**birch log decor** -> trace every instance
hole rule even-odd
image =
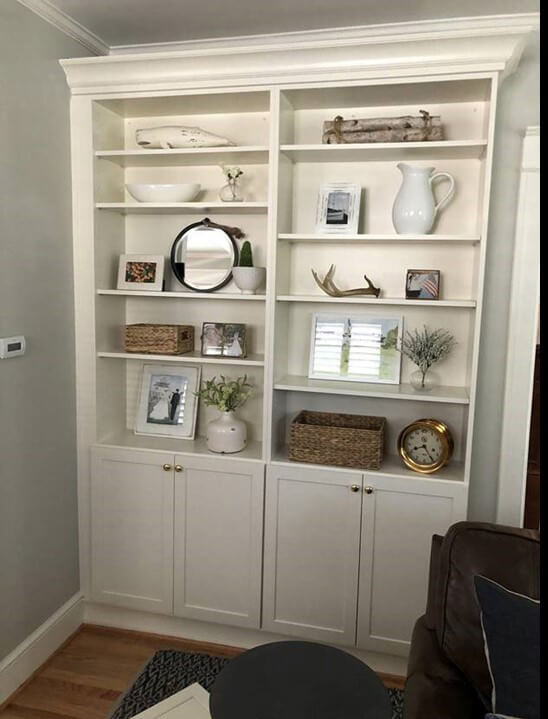
[[[393,142],[430,141],[444,139],[443,129],[440,116],[432,116],[426,111],[420,110],[420,116],[413,116],[409,115],[391,118],[368,118],[344,120],[340,115],[329,121],[324,121],[322,140],[323,144]]]

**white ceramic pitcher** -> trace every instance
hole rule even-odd
[[[438,172],[431,174],[436,168],[414,166],[401,162],[397,166],[403,175],[402,183],[394,202],[392,213],[392,220],[397,233],[402,234],[428,234],[431,230],[438,212],[449,200],[453,195],[455,184],[453,176],[446,172]],[[449,179],[450,187],[445,196],[436,204],[432,184],[437,179],[443,177]]]

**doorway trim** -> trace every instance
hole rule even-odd
[[[523,145],[518,208],[516,223],[505,384],[496,519],[498,523],[522,527],[524,511],[536,345],[538,341],[540,274],[540,126],[533,126],[526,129]]]

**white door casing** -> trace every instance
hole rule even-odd
[[[264,464],[257,462],[202,458],[176,455],[175,462],[183,470],[175,472],[174,589],[174,613],[178,616],[239,626],[259,628],[260,621],[264,483]]]
[[[501,443],[496,522],[507,525],[523,526],[525,495],[536,347],[538,334],[540,283],[540,127],[529,127],[526,132],[523,144],[522,164],[516,227],[512,281],[505,389]]]

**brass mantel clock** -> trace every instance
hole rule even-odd
[[[406,426],[399,435],[398,442],[398,451],[405,464],[411,469],[417,472],[427,474],[437,471],[448,463],[453,453],[454,445],[452,437],[447,425],[436,419],[419,419]]]

